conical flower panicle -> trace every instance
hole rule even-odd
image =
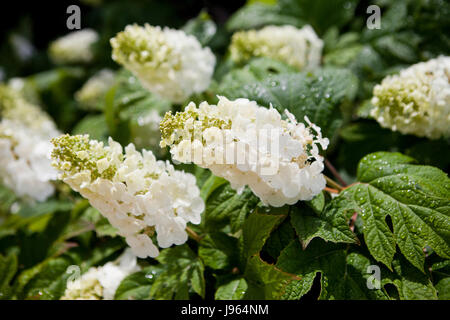
[[[398,75],[387,76],[380,84],[374,87],[372,103],[375,107],[370,113],[383,127],[406,134],[412,134],[421,137],[426,137],[433,139],[450,136],[450,57],[442,57],[419,63],[401,71]]]
[[[188,222],[196,224],[200,223],[201,215],[204,209],[204,204],[197,186],[195,177],[191,174],[175,170],[169,162],[157,161],[152,152],[144,150],[140,154],[132,143],[127,146],[124,153],[121,145],[109,138],[108,146],[104,146],[102,142],[90,140],[87,135],[77,136],[64,135],[52,140],[54,147],[52,154],[53,164],[61,173],[60,178],[73,189],[89,200],[90,204],[101,212],[126,240],[135,254],[139,257],[155,257],[160,253],[151,238],[156,231],[156,239],[160,247],[165,248],[174,244],[179,245],[187,241],[188,236],[185,229]]]
[[[175,103],[181,103],[191,95],[195,93],[202,93],[210,84],[215,64],[215,57],[209,48],[203,48],[195,37],[187,34],[180,30],[156,27],[147,24],[143,27],[136,25],[128,25],[125,30],[119,33],[110,41],[113,49],[112,58],[134,74],[140,80],[143,87],[152,92]]]
[[[310,200],[325,187],[325,179],[321,173],[323,169],[323,159],[319,154],[319,146],[325,150],[328,144],[328,139],[322,138],[320,129],[305,118],[308,126],[297,122],[292,114],[286,111],[287,119],[283,120],[277,109],[260,107],[256,102],[243,99],[231,101],[224,97],[220,97],[217,106],[203,102],[197,107],[194,103],[190,103],[183,112],[174,114],[167,113],[160,126],[162,134],[161,147],[169,146],[173,159],[185,163],[193,162],[201,167],[210,169],[212,173],[228,180],[233,188],[240,192],[247,185],[266,204],[273,206],[281,206],[295,203],[299,200]]]

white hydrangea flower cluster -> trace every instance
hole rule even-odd
[[[450,137],[450,57],[442,56],[435,59],[419,63],[401,71],[400,74],[386,77],[380,84],[375,86],[373,93],[372,103],[375,107],[370,113],[383,127],[406,134],[412,134],[421,137],[427,137],[431,139],[437,139],[441,137]]]
[[[6,86],[0,86],[0,181],[6,186],[11,189],[20,197],[27,197],[39,201],[44,201],[54,193],[54,187],[51,181],[57,178],[57,173],[51,165],[50,155],[52,148],[50,139],[60,134],[51,118],[44,113],[39,107],[29,103],[16,91]]]
[[[96,109],[100,108],[106,93],[111,87],[114,83],[115,79],[115,75],[113,71],[108,69],[102,69],[87,80],[85,84],[75,94],[75,99],[83,106],[89,109]]]
[[[147,24],[143,27],[136,25],[129,25],[115,37],[110,40],[113,49],[112,58],[129,70],[141,81],[142,86],[148,90],[176,103],[181,103],[192,94],[203,92],[210,84],[215,64],[215,57],[209,48],[203,48],[196,38],[180,30],[156,27]]]
[[[74,31],[64,36],[57,39],[50,44],[49,50],[49,54],[52,61],[57,64],[89,63],[93,60],[94,56],[92,45],[99,40],[99,35],[95,30],[86,28],[78,31]]]
[[[204,205],[195,177],[191,174],[176,170],[169,162],[157,161],[152,152],[143,150],[141,155],[131,143],[125,149],[125,155],[121,145],[110,138],[108,146],[104,146],[102,142],[92,140],[86,135],[71,136],[66,134],[52,140],[54,147],[52,154],[54,160],[53,165],[62,172],[60,178],[73,189],[89,200],[90,204],[101,212],[126,240],[136,255],[141,258],[158,256],[159,252],[151,237],[156,233],[156,239],[160,247],[165,248],[174,244],[179,245],[187,241],[188,236],[185,230],[188,222],[195,224],[200,223]]]
[[[322,138],[320,128],[313,124],[305,117],[308,126],[297,122],[294,116],[286,110],[287,120],[283,120],[277,109],[260,107],[256,102],[243,99],[231,101],[224,97],[220,97],[217,106],[203,102],[198,107],[192,102],[186,107],[184,112],[179,112],[174,115],[167,113],[161,123],[162,147],[169,145],[173,160],[183,162],[193,162],[201,167],[210,169],[213,174],[227,179],[235,190],[241,192],[246,185],[266,204],[277,207],[287,204],[293,204],[300,200],[310,200],[325,187],[326,182],[321,172],[324,170],[323,159],[319,154],[318,144],[325,150],[329,142],[327,138]]]
[[[129,275],[140,270],[136,257],[130,249],[126,249],[124,253],[114,262],[109,262],[102,266],[98,267],[92,267],[80,277],[72,281],[68,281],[64,295],[60,300],[113,300],[117,289],[124,278]]]
[[[307,25],[300,29],[290,25],[282,26],[267,26],[259,30],[240,31],[233,34],[230,49],[231,57],[235,62],[239,63],[248,61],[251,57],[266,57],[283,61],[287,64],[302,70],[310,70],[320,65],[323,42],[316,34],[311,26]]]

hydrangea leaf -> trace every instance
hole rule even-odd
[[[294,228],[303,247],[306,248],[311,240],[316,237],[320,237],[326,241],[348,243],[357,243],[359,242],[355,234],[350,230],[348,222],[349,222],[351,216],[351,212],[340,211],[331,209],[326,209],[317,214],[308,206],[304,204],[300,204],[296,207],[292,207],[290,213],[291,223]]]
[[[256,254],[249,258],[245,273],[245,277],[248,283],[249,287],[245,297],[245,299],[268,299],[272,300],[285,299],[297,299],[300,297],[298,285],[297,285],[300,278],[293,274],[288,273],[281,270],[274,265],[268,263],[263,260]]]
[[[322,70],[318,70],[314,75],[305,73],[289,73],[273,76],[261,81],[236,84],[229,88],[223,87],[223,94],[230,99],[245,98],[256,101],[259,105],[268,107],[271,105],[281,113],[286,109],[294,115],[298,121],[303,121],[304,116],[308,116],[310,120],[321,128],[325,137],[333,137],[337,129],[342,125],[344,116],[341,110],[341,106],[354,98],[358,86],[357,79],[350,71],[343,69],[326,69]]]
[[[7,299],[11,297],[12,292],[12,288],[10,283],[17,271],[18,265],[18,260],[16,254],[9,254],[8,256],[4,256],[0,255],[0,300]]]
[[[50,258],[21,273],[16,282],[15,291],[18,299],[33,299],[38,300],[59,299],[65,292],[67,282],[71,274],[66,272],[71,265],[76,265],[75,261],[70,256],[62,256],[55,258]]]
[[[265,25],[281,25],[290,24],[296,26],[302,26],[309,23],[317,32],[321,33],[325,32],[328,28],[334,25],[341,26],[351,20],[357,3],[356,0],[349,1],[341,0],[331,2],[324,0],[310,1],[280,0],[275,5],[262,4],[257,2],[246,5],[235,13],[230,19],[226,25],[229,30],[247,29],[256,28]]]
[[[295,232],[293,228],[289,219],[285,219],[275,231],[271,233],[264,246],[263,250],[267,252],[269,255],[275,259],[278,257],[282,249],[283,249],[296,237]]]
[[[145,300],[150,299],[150,291],[151,287],[155,280],[158,276],[163,270],[162,266],[155,265],[157,266],[149,266],[139,271],[129,275],[125,278],[121,282],[115,293],[115,300]]]
[[[340,212],[356,211],[362,219],[364,238],[369,250],[376,260],[382,262],[390,268],[396,249],[397,244],[402,253],[413,265],[423,271],[425,257],[423,249],[427,244],[441,257],[450,258],[450,210],[450,181],[445,173],[438,169],[433,167],[414,164],[414,159],[397,153],[378,152],[368,155],[361,160],[358,167],[357,175],[360,182],[348,188],[332,201],[328,209]],[[392,231],[386,220],[389,215],[392,222]]]
[[[242,239],[243,243],[243,258],[246,260],[255,254],[259,254],[270,234],[287,216],[287,207],[275,209],[271,208],[265,209],[269,212],[264,213],[264,208],[259,208],[256,210],[247,218],[243,227],[243,235]]]
[[[231,232],[235,232],[241,228],[247,215],[255,208],[259,200],[251,191],[249,188],[245,188],[241,194],[239,194],[227,183],[220,186],[213,191],[208,198],[204,214],[205,229],[215,231],[226,226],[228,222],[230,224]]]
[[[41,221],[42,225],[33,225],[34,230],[30,232],[29,230],[23,229],[19,229],[16,235],[17,244],[20,250],[18,257],[19,259],[19,264],[26,268],[31,267],[51,256],[53,254],[60,248],[60,245],[64,239],[65,233],[70,222],[70,213],[62,211],[56,211],[55,213],[41,216],[46,219]]]
[[[440,300],[450,300],[450,277],[448,277],[443,279],[442,279],[437,283],[435,287],[437,291],[438,296]]]
[[[212,192],[220,186],[226,183],[227,181],[223,178],[215,176],[212,174],[210,174],[201,187],[200,192],[201,196],[205,202],[206,201],[207,201]]]
[[[402,300],[433,300],[438,299],[436,288],[434,288],[429,277],[418,270],[405,259],[401,257],[393,260],[393,266],[394,272],[381,272],[381,283],[384,287],[387,284],[392,284],[397,288],[398,294],[398,298]]]
[[[266,241],[270,235],[283,221],[287,217],[288,207],[277,208],[261,207],[256,210],[247,218],[243,228],[242,245],[242,257],[245,267],[245,278],[248,284],[248,289],[244,299],[286,299],[298,297],[297,293],[298,289],[295,284],[299,279],[294,275],[284,272],[273,265],[263,261],[259,255]]]
[[[294,73],[299,71],[295,68],[290,66],[283,62],[265,57],[255,57],[248,61],[243,67],[232,70],[223,77],[220,84],[219,91],[226,93],[239,89],[243,84],[261,81],[271,76],[287,73]]]
[[[176,299],[189,299],[189,289],[191,289],[200,296],[204,298],[205,294],[204,264],[186,244],[185,245],[177,246],[163,250],[157,258],[158,262],[165,266],[165,270],[157,277],[150,291],[150,296],[154,299],[163,300],[175,298]]]
[[[107,142],[109,134],[108,127],[105,117],[102,115],[88,115],[81,120],[80,120],[72,131],[72,135],[85,134],[89,134],[90,138],[95,140]]]
[[[6,187],[0,184],[0,214],[8,212],[8,211],[17,198],[13,191]]]
[[[123,248],[123,242],[117,239],[113,239],[98,246],[88,252],[79,247],[73,248],[62,255],[57,257],[50,257],[28,269],[21,272],[14,283],[14,290],[15,296],[19,299],[23,299],[27,298],[34,299],[58,299],[64,294],[69,277],[77,275],[70,271],[69,266],[78,266],[82,272],[93,266],[101,265],[111,260],[113,255],[119,250]]]
[[[245,6],[238,10],[228,21],[226,26],[228,30],[233,31],[241,29],[248,29],[257,28],[265,25],[290,24],[299,27],[303,25],[304,21],[298,19],[298,18],[282,12],[278,6],[259,3],[254,3]]]
[[[199,256],[204,262],[205,266],[209,267],[213,269],[229,269],[238,264],[238,242],[236,238],[228,236],[227,234],[220,232],[215,232],[207,235],[201,240],[199,250]]]
[[[244,298],[247,290],[248,285],[245,278],[237,278],[239,279],[234,279],[218,287],[215,296],[215,300],[240,300]]]
[[[69,201],[65,200],[56,200],[50,199],[50,200],[43,202],[20,206],[17,214],[24,218],[36,217],[41,215],[54,213],[58,211],[67,211],[71,209],[73,204]]]
[[[153,111],[157,112],[161,115],[170,110],[171,102],[158,97],[142,87],[138,79],[129,72],[124,70],[118,73],[116,84],[107,92],[105,100],[105,110],[104,114],[109,131],[114,139],[124,144],[128,143],[131,139],[135,143],[137,147],[146,148],[153,147],[159,143],[160,137],[149,131],[151,129],[151,124],[142,125],[143,119],[150,116]],[[158,131],[157,127],[154,131]]]
[[[201,11],[197,17],[190,20],[183,26],[182,30],[191,35],[195,36],[202,45],[202,46],[206,46],[215,36],[217,31],[217,27],[214,21],[210,17],[206,11]]]
[[[316,214],[320,214],[323,210],[326,204],[326,198],[325,193],[326,192],[322,191],[311,200],[309,201],[305,201],[305,205],[306,203]]]
[[[321,273],[321,291],[319,299],[388,299],[387,295],[380,290],[368,290],[366,284],[366,278],[370,275],[366,273],[367,266],[370,265],[370,260],[357,254],[347,254],[347,251],[343,245],[328,244],[318,239],[311,242],[307,249],[303,250],[302,246],[298,240],[294,240],[282,251],[278,260],[276,266],[284,271],[298,275],[301,279],[297,285],[300,288],[299,295],[302,296],[310,290],[317,273]]]

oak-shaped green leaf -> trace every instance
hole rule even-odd
[[[254,82],[248,82],[236,83],[231,87],[223,87],[221,93],[230,99],[245,98],[256,101],[259,105],[268,107],[271,105],[283,114],[286,109],[294,115],[299,121],[303,121],[306,115],[311,121],[321,127],[323,134],[330,138],[334,137],[337,129],[342,125],[344,117],[342,110],[343,105],[354,98],[358,86],[357,79],[350,71],[343,69],[325,69],[317,70],[314,74],[306,73],[286,73],[266,78],[265,80]]]
[[[326,243],[319,239],[315,239],[311,243],[304,251],[301,244],[298,240],[293,240],[281,253],[276,266],[284,271],[295,274],[301,278],[296,285],[300,290],[298,290],[300,297],[309,291],[317,274],[321,273],[321,291],[319,299],[387,299],[388,297],[382,290],[369,290],[366,283],[366,279],[371,275],[367,273],[367,266],[371,264],[368,258],[355,253],[347,254],[346,246]]]
[[[245,269],[244,273],[248,286],[244,299],[292,299],[298,296],[297,287],[295,283],[299,280],[295,275],[287,273],[279,269],[274,265],[261,260],[260,253],[271,234],[283,221],[287,217],[288,211],[288,207],[277,208],[265,207],[258,207],[246,220],[243,229],[243,234],[241,240],[241,267]]]
[[[272,232],[287,216],[287,207],[277,208],[278,209],[270,208],[265,209],[269,212],[264,212],[265,208],[259,208],[252,213],[246,220],[243,228],[242,247],[243,247],[242,252],[243,259],[246,260],[252,256],[259,253]]]
[[[153,147],[159,145],[158,124],[154,122],[158,115],[161,116],[171,108],[171,103],[153,94],[142,87],[138,79],[125,69],[118,73],[115,85],[107,92],[105,99],[105,109],[104,114],[110,135],[117,141],[125,145],[132,141],[139,148],[151,148],[158,155],[167,150]]]
[[[121,282],[115,293],[115,300],[146,300],[150,299],[150,291],[151,287],[155,280],[163,270],[163,267],[158,265],[153,265],[145,268],[140,271],[134,273],[129,275],[121,281]]]
[[[191,289],[200,296],[204,298],[205,294],[204,264],[189,247],[186,245],[177,246],[163,250],[157,258],[160,263],[165,266],[165,270],[160,273],[152,285],[150,292],[150,297],[157,300],[178,299],[189,299],[189,291]]]
[[[248,259],[245,275],[248,285],[248,289],[245,296],[245,299],[257,300],[264,299],[279,300],[277,299],[288,300],[297,299],[301,296],[298,284],[301,277],[288,273],[281,270],[274,265],[268,263],[262,260],[257,253]]]
[[[263,250],[267,252],[272,258],[277,259],[281,251],[294,239],[296,235],[291,223],[290,219],[285,219],[279,226],[276,230],[271,233],[264,246]]]
[[[215,300],[240,300],[244,298],[248,287],[248,285],[245,278],[237,278],[223,284],[218,287],[215,296]]]
[[[296,207],[292,207],[290,213],[291,223],[295,230],[303,247],[306,248],[310,241],[314,238],[319,237],[327,241],[347,243],[357,243],[359,242],[355,234],[350,230],[348,222],[351,216],[351,212],[347,212],[336,210],[332,208],[325,208],[321,213],[315,213],[311,207],[303,203],[299,203]]]
[[[204,261],[205,265],[213,269],[229,269],[237,265],[239,257],[238,252],[238,241],[237,239],[226,234],[221,232],[217,232],[215,233],[211,233],[207,235],[201,240],[199,250],[199,257]]]
[[[280,61],[265,57],[260,57],[256,58],[253,58],[240,68],[233,69],[222,77],[219,88],[219,92],[226,94],[234,91],[232,90],[237,90],[245,84],[264,80],[267,78],[278,75],[288,73],[296,73],[298,70]]]
[[[1,184],[0,185],[0,214],[7,213],[12,205],[15,201],[17,197],[13,191],[6,187]]]
[[[331,26],[342,26],[352,19],[357,4],[356,0],[346,1],[348,0],[336,0],[331,2],[326,0],[305,1],[291,0],[279,0],[272,4],[267,4],[253,1],[240,9],[231,17],[227,24],[228,30],[249,29],[257,28],[266,25],[283,25],[288,24],[300,27],[306,24],[311,25],[317,33],[322,34]]]
[[[108,140],[109,132],[105,117],[101,114],[99,115],[88,115],[79,121],[72,131],[72,135],[84,134],[88,134],[90,138],[95,140],[102,141],[106,142]]]
[[[15,283],[15,292],[18,299],[51,300],[59,299],[64,294],[68,280],[71,275],[68,268],[72,265],[77,265],[72,257],[66,255],[55,258],[50,258],[21,273]]]
[[[11,297],[12,291],[11,281],[16,273],[18,266],[18,260],[16,254],[9,254],[8,256],[4,256],[0,255],[0,300],[4,299],[8,299]]]
[[[443,279],[442,279],[437,283],[435,287],[437,291],[438,296],[440,300],[450,300],[450,277],[448,277]]]
[[[398,298],[402,300],[438,300],[437,291],[428,276],[422,273],[405,259],[401,256],[396,259],[394,259],[392,264],[394,272],[390,272],[386,271],[381,273],[381,284],[384,286],[391,284],[397,288]]]
[[[183,26],[182,30],[188,34],[195,36],[202,45],[202,46],[206,46],[212,39],[216,34],[217,30],[217,26],[213,20],[210,17],[206,11],[201,11],[198,16],[190,20]]]
[[[246,188],[239,194],[227,183],[219,186],[210,194],[207,200],[204,215],[204,225],[207,230],[216,231],[221,229],[229,224],[232,233],[238,231],[242,226],[246,217],[256,206],[259,200],[251,191],[249,188]]]
[[[60,256],[54,257],[50,257],[28,269],[22,271],[14,281],[14,293],[16,298],[21,299],[30,299],[51,300],[58,299],[63,295],[66,288],[67,282],[70,278],[77,275],[77,270],[84,272],[93,266],[102,265],[116,257],[119,250],[123,249],[124,244],[121,239],[115,238],[98,245],[90,251],[86,251],[79,247],[72,248]],[[71,270],[70,266],[76,266]]]
[[[332,201],[329,209],[338,212],[356,211],[361,218],[363,225],[362,230],[366,244],[374,258],[390,268],[395,253],[397,245],[404,256],[416,267],[423,271],[425,256],[423,250],[426,245],[430,246],[439,256],[450,259],[450,180],[445,173],[435,167],[416,165],[414,159],[397,153],[379,152],[365,156],[360,162],[357,171],[357,177],[360,182],[348,188]]]

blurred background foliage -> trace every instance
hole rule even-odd
[[[95,47],[95,59],[87,65],[53,65],[47,53],[48,45],[53,40],[68,33],[66,26],[66,9],[73,1],[36,1],[27,3],[12,1],[2,7],[0,15],[0,82],[11,82],[18,78],[23,80],[22,90],[27,99],[38,104],[51,115],[62,132],[87,133],[94,139],[106,140],[109,135],[124,145],[132,141],[140,148],[151,148],[162,159],[168,158],[167,152],[154,147],[156,143],[142,138],[150,135],[139,121],[154,109],[161,114],[169,110],[179,110],[183,105],[173,105],[143,89],[136,78],[112,61],[109,39],[132,23],[158,25],[180,28],[197,37],[203,46],[210,46],[217,58],[217,65],[211,87],[200,95],[193,96],[190,100],[215,102],[217,93],[231,98],[246,97],[266,106],[271,103],[280,110],[287,108],[300,119],[306,114],[321,127],[332,142],[326,156],[350,185],[355,179],[357,163],[366,154],[378,151],[400,151],[417,159],[420,163],[434,165],[448,172],[450,161],[449,141],[443,139],[434,141],[400,134],[380,127],[370,116],[372,90],[384,77],[412,64],[450,53],[450,2],[443,0],[375,0],[314,0],[183,1],[101,0],[86,0],[75,3],[81,7],[81,28],[93,28],[101,36]],[[13,265],[12,269],[24,272],[2,277],[0,269],[0,288],[9,286],[22,297],[56,298],[63,294],[67,265],[80,264],[83,270],[116,257],[124,246],[122,239],[114,237],[115,231],[98,212],[64,186],[60,185],[56,196],[42,204],[21,203],[16,210],[18,214],[6,217],[12,205],[18,201],[12,192],[0,186],[0,239],[1,265]],[[296,71],[282,62],[264,58],[253,59],[244,65],[234,65],[228,55],[227,49],[234,31],[271,25],[291,24],[300,27],[309,23],[324,42],[322,68],[311,73]],[[73,97],[90,76],[105,68],[117,71],[113,85],[97,106],[88,109]],[[381,30],[366,29],[367,8],[371,3],[381,6]],[[201,169],[187,165],[179,167],[195,173],[201,186],[208,175]],[[292,92],[276,103],[265,92],[276,96],[282,91]],[[245,195],[239,205],[252,202],[251,195]],[[212,288],[206,287],[206,295],[213,296]],[[217,203],[227,202],[219,196]],[[226,195],[236,196],[231,189]],[[218,275],[218,283],[225,278]]]

